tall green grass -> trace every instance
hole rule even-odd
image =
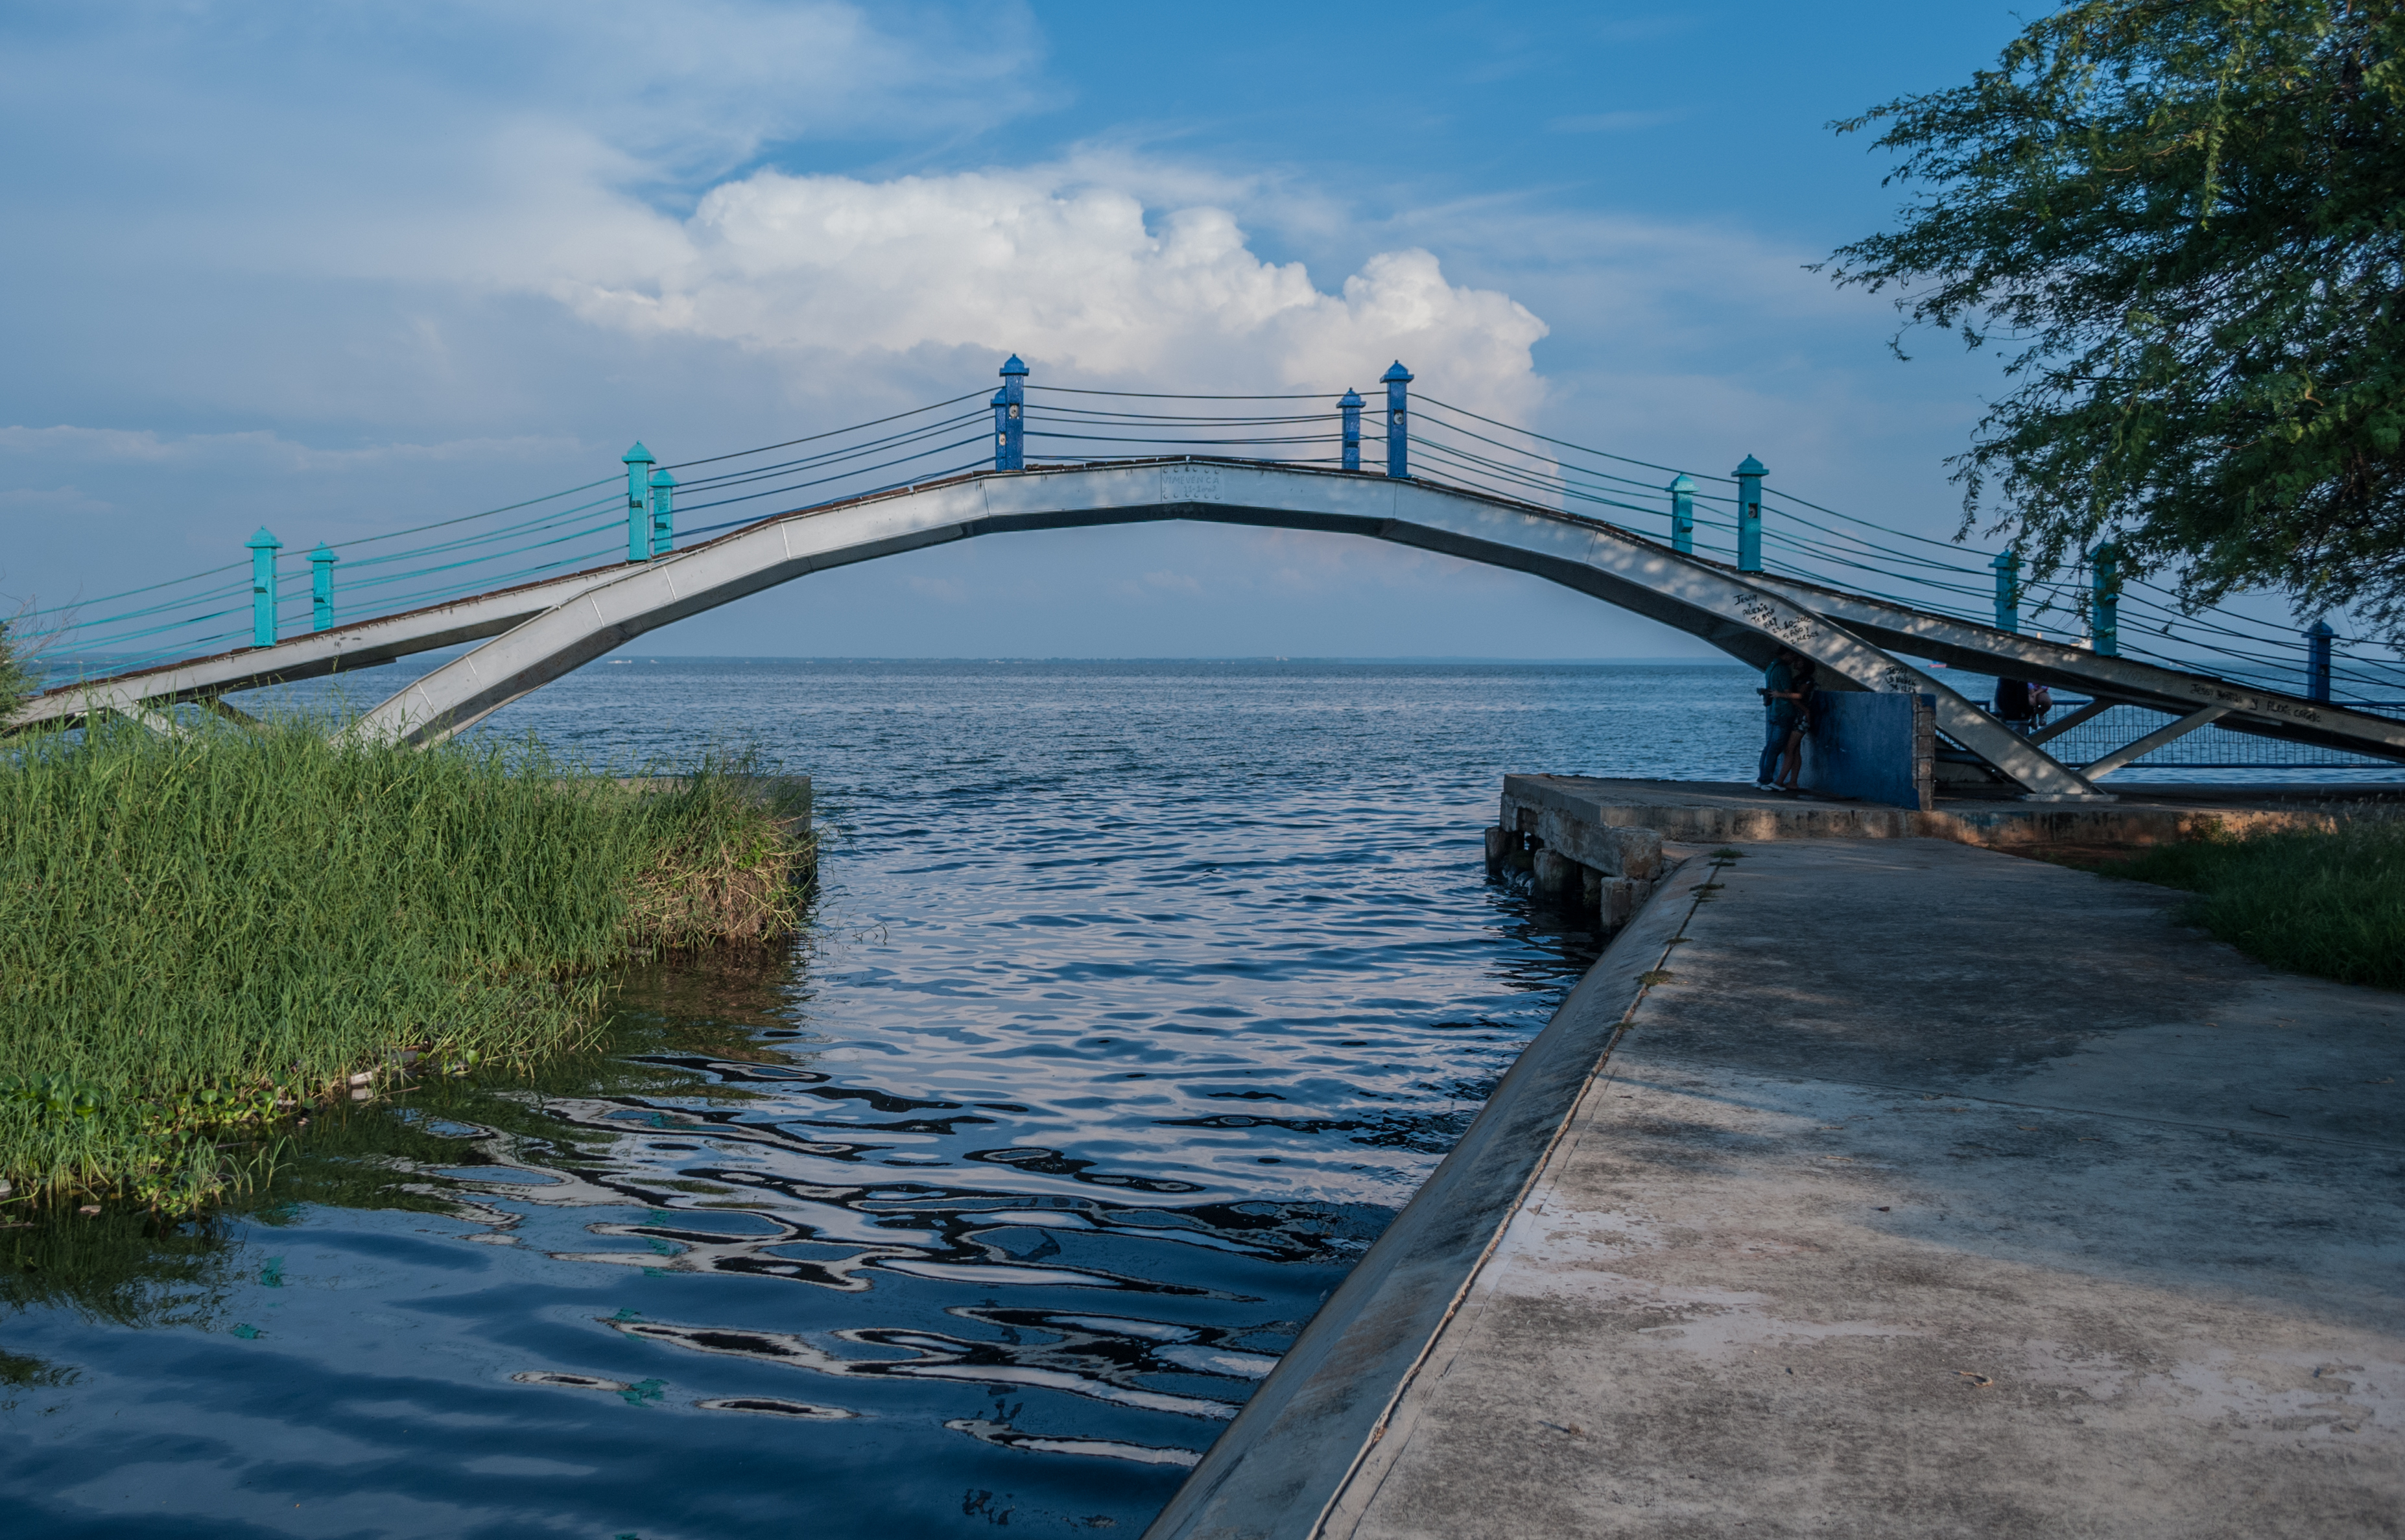
[[[33,672],[15,638],[10,635],[10,623],[0,619],[0,721],[5,721],[9,713],[34,690]]]
[[[204,725],[180,738],[108,721],[80,733],[0,743],[0,1172],[17,1197],[112,1190],[162,1208],[191,1208],[262,1156],[278,1117],[321,1098],[348,1096],[354,1075],[389,1076],[411,1053],[431,1069],[530,1057],[576,1042],[598,1018],[605,965],[649,951],[793,929],[801,899],[791,879],[809,852],[752,781],[721,764],[640,790],[553,762],[535,747],[458,743],[429,750],[335,744],[318,724]]]
[[[2158,846],[2130,859],[2089,864],[2093,871],[2189,890],[2197,896],[2183,905],[2178,916],[2271,966],[2352,983],[2405,990],[2405,817],[2372,817],[2342,820],[2328,832],[2285,832]]]

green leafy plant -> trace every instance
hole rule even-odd
[[[2119,546],[2124,573],[2171,572],[2196,603],[2253,584],[2287,588],[2301,613],[2349,604],[2393,634],[2405,627],[2405,10],[2391,0],[2078,0],[2032,23],[1968,85],[1892,101],[1835,127],[1845,133],[1880,126],[1877,146],[1900,157],[1889,180],[1918,189],[1895,229],[1840,248],[1827,265],[1839,284],[1895,289],[1907,324],[1956,329],[1973,349],[2001,342],[2017,388],[1992,404],[1955,469],[1964,488],[1964,525],[2008,534],[2040,577],[2108,537]]]

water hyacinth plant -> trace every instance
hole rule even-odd
[[[190,723],[180,737],[106,720],[81,733],[25,735],[0,743],[0,1172],[11,1202],[111,1191],[162,1209],[190,1209],[267,1156],[278,1126],[319,1100],[388,1089],[407,1075],[529,1058],[578,1041],[598,1020],[610,964],[663,950],[791,932],[799,923],[810,853],[806,823],[742,763],[706,763],[688,775],[627,783],[554,761],[539,746],[482,740],[425,750],[332,742],[325,722]]]

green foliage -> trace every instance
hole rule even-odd
[[[31,670],[21,653],[20,646],[9,631],[9,623],[0,620],[0,721],[4,721],[9,710],[33,691],[34,681]]]
[[[2156,847],[2132,859],[2096,865],[2104,874],[2187,889],[2200,895],[2183,907],[2179,917],[2271,966],[2354,983],[2405,990],[2405,819],[2391,818],[2346,821],[2331,832],[2267,833],[2242,839],[2224,838]]]
[[[2405,29],[2398,0],[2083,0],[2032,23],[1970,85],[1890,102],[1836,129],[1885,125],[1876,144],[1901,156],[1888,181],[1920,185],[1896,230],[1842,247],[1831,259],[1838,283],[1898,290],[1907,324],[1956,328],[1974,348],[2003,340],[2018,387],[1992,406],[1955,469],[1965,488],[1965,531],[1989,515],[2042,575],[2107,536],[2121,544],[2126,571],[2176,573],[2189,600],[2202,603],[2251,583],[2286,587],[2301,614],[2349,604],[2394,635],[2405,622]]]
[[[551,763],[537,749],[457,744],[431,750],[336,744],[306,722],[250,731],[206,722],[181,738],[107,721],[82,734],[18,740],[0,765],[0,1175],[25,1196],[113,1189],[149,1204],[180,1209],[260,1168],[285,1113],[392,1079],[407,1052],[437,1070],[526,1059],[580,1039],[598,1018],[604,965],[649,950],[792,930],[801,900],[790,878],[804,853],[747,781],[720,765],[634,789]]]

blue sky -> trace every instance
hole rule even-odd
[[[1426,387],[1622,454],[1721,472],[1753,453],[1783,487],[1908,528],[1951,534],[1956,499],[1944,472],[1997,380],[1992,364],[1930,336],[1894,361],[1890,308],[1801,270],[1892,215],[1879,158],[1822,125],[1889,96],[1960,81],[2018,30],[2010,11],[1983,4],[1459,6],[773,5],[15,5],[1,15],[10,222],[5,303],[15,367],[0,379],[0,595],[50,605],[232,560],[261,522],[295,547],[392,528],[606,474],[632,437],[676,459],[765,442],[990,384],[1002,352],[1022,352],[1047,380],[1178,390],[1365,386],[1407,344]],[[1532,580],[1340,539],[1176,525],[1010,537],[823,574],[650,637],[651,652],[821,655],[1692,655],[1694,643]]]

